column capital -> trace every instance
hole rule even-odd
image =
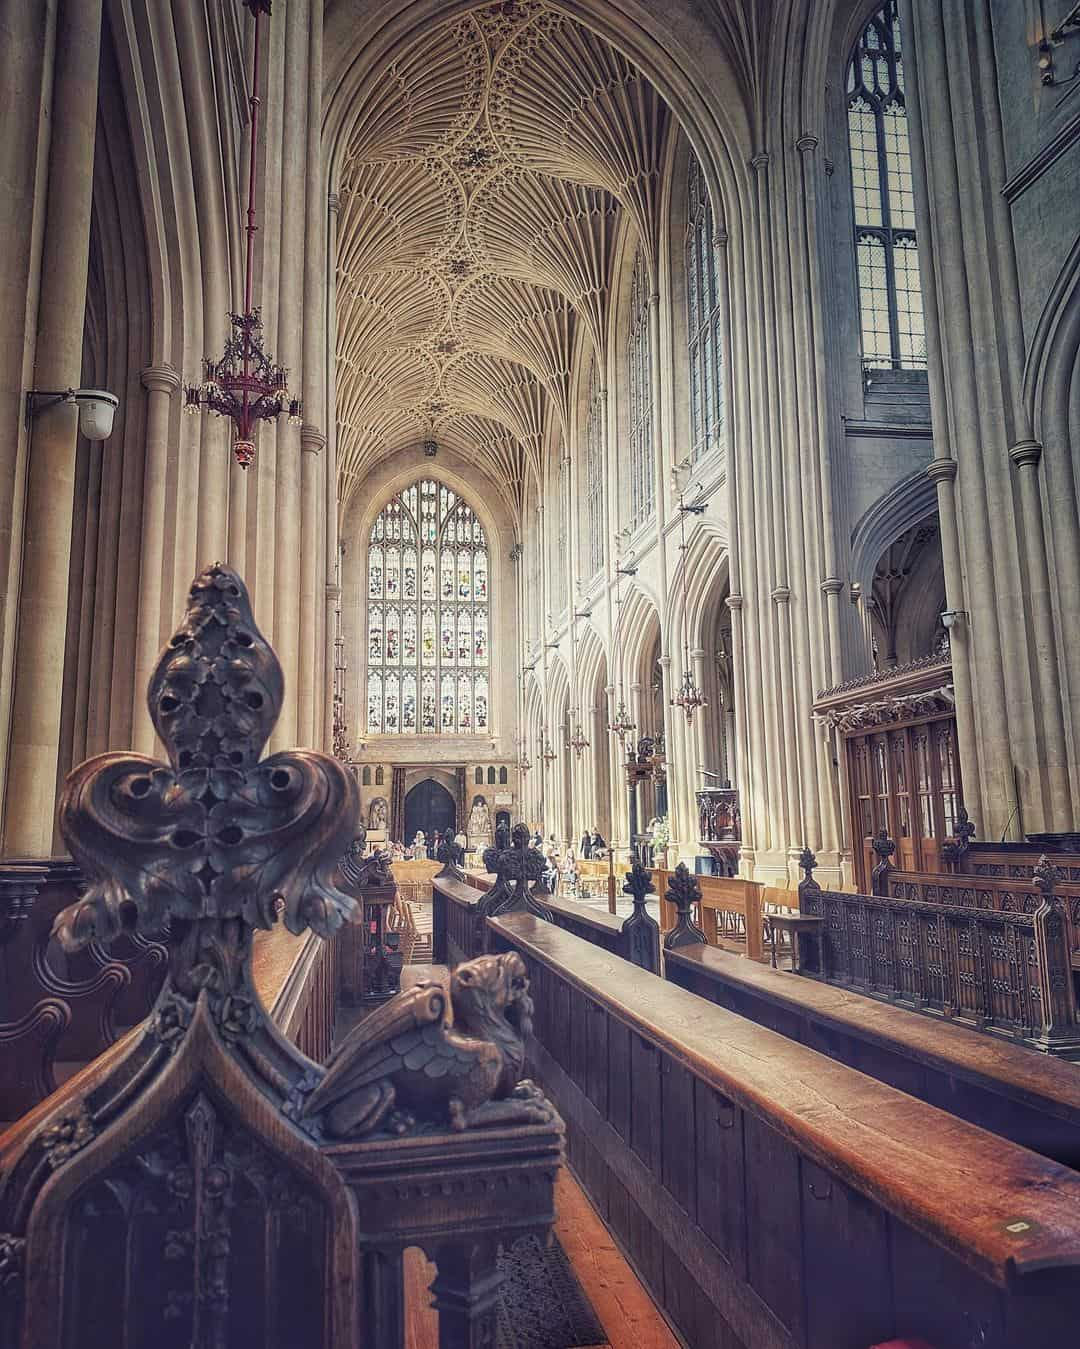
[[[340,206],[340,199],[339,194],[335,191],[330,191],[327,198],[329,210],[333,213],[338,213]]]
[[[690,650],[690,657],[697,659],[703,659],[706,653],[704,648],[700,647],[695,647]]]
[[[328,599],[336,600],[341,598],[342,592],[342,588],[339,584],[333,583],[327,583],[325,587],[325,594]]]
[[[819,139],[815,134],[806,132],[799,136],[795,143],[795,148],[799,151],[804,153],[816,149],[819,143]]]
[[[302,452],[317,454],[327,445],[326,436],[314,426],[304,422],[301,427],[300,438]]]
[[[671,654],[662,654],[658,659],[658,663],[662,669],[666,671],[670,668],[672,661]]]
[[[140,376],[143,387],[150,391],[173,393],[181,388],[181,379],[179,373],[170,365],[164,363],[156,365],[151,365],[143,369]]]
[[[954,481],[957,475],[957,464],[955,460],[950,458],[934,458],[926,467],[925,471],[928,478],[935,483],[942,481]]]
[[[761,151],[751,157],[749,162],[752,168],[759,171],[767,167],[770,162],[770,156],[766,151]]]
[[[843,581],[835,577],[828,577],[823,579],[820,585],[822,592],[828,595],[839,594],[843,588]]]
[[[713,247],[719,249],[726,248],[729,241],[729,236],[727,231],[723,229],[718,229],[713,232],[712,241]]]
[[[742,594],[737,593],[733,593],[728,595],[725,602],[728,609],[734,611],[742,609],[744,601]]]
[[[779,585],[774,588],[771,593],[772,600],[777,604],[790,602],[791,588],[785,585]]]
[[[1040,461],[1043,450],[1041,443],[1033,439],[1025,439],[1019,441],[1010,448],[1008,453],[1011,460],[1017,467],[1037,466]]]

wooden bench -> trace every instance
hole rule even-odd
[[[528,914],[489,921],[497,945],[520,952],[528,965],[536,1004],[532,1069],[567,1121],[570,1161],[584,1187],[687,1344],[737,1344],[760,1349],[860,1349],[898,1336],[924,1339],[936,1349],[971,1349],[973,1341],[999,1349],[1060,1349],[1073,1342],[1080,1306],[1080,1175],[622,962]]]
[[[1080,1072],[1077,1068],[957,1024],[934,1023],[918,1013],[841,988],[758,965],[706,946],[688,946],[664,955],[667,980],[862,1072],[1064,1164],[1080,1169]]]
[[[761,883],[745,879],[701,875],[695,877],[701,889],[700,913],[699,922],[710,944],[715,946],[725,941],[734,941],[743,946],[747,957],[754,960],[762,960],[764,955],[764,916],[765,888]],[[670,931],[675,926],[675,909],[664,898],[672,872],[657,868],[653,873],[653,881],[660,899],[661,931]]]

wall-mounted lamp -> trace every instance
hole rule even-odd
[[[40,406],[49,406],[59,402],[75,403],[79,408],[79,432],[89,441],[103,441],[112,434],[115,412],[119,403],[118,397],[107,390],[85,388],[75,389],[70,388],[62,391],[31,390],[26,393],[25,424],[28,428]]]
[[[940,618],[943,626],[946,630],[950,630],[961,625],[966,620],[967,616],[965,611],[952,609],[948,609],[940,612]]]

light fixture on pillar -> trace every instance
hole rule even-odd
[[[673,468],[673,479],[679,498],[680,535],[683,643],[683,673],[678,692],[670,700],[670,705],[681,709],[690,722],[696,709],[707,706],[707,701],[703,693],[695,684],[691,668],[689,637],[687,595],[688,591],[687,564],[687,547],[685,535],[685,519],[687,514],[703,514],[704,504],[698,503],[690,505],[685,504],[684,496],[689,476],[689,463],[685,462]]]
[[[621,579],[623,575],[634,575],[637,569],[631,566],[624,567],[616,566],[616,596],[615,601],[617,613],[614,643],[619,697],[617,710],[609,722],[608,731],[619,739],[621,745],[625,742],[626,736],[633,733],[636,727],[625,704],[623,686],[622,657],[620,642],[621,632]]]
[[[555,761],[557,757],[557,753],[551,743],[546,730],[542,734],[542,742],[541,757],[544,762],[549,764]]]
[[[580,718],[580,710],[575,708],[571,710],[571,731],[568,738],[568,746],[574,750],[576,758],[580,759],[583,752],[590,746],[590,742],[584,733]],[[570,623],[571,655],[571,667],[576,677],[577,666],[576,649],[576,621],[581,616],[574,610]]]
[[[349,763],[351,759],[345,714],[345,683],[347,668],[344,639],[341,627],[341,611],[340,606],[335,613],[336,629],[334,644],[333,721],[333,736],[332,753],[342,762]]]
[[[187,385],[185,392],[185,411],[196,415],[203,407],[234,422],[233,452],[240,467],[246,469],[255,457],[255,427],[260,420],[274,421],[286,409],[291,423],[298,424],[302,418],[301,400],[289,397],[287,371],[276,364],[263,347],[261,312],[253,300],[254,239],[257,231],[256,214],[259,48],[260,14],[271,14],[271,0],[240,0],[253,14],[254,32],[250,105],[250,162],[246,224],[246,250],[244,311],[228,315],[233,330],[220,357],[204,359],[204,382],[200,385]]]

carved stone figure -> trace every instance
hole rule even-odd
[[[324,1133],[341,1138],[368,1134],[381,1129],[401,1133],[413,1128],[417,1122],[447,1123],[456,1130],[483,1125],[550,1122],[554,1115],[536,1087],[519,1079],[532,1010],[524,961],[514,952],[461,963],[451,974],[449,996],[443,983],[427,982],[405,991],[361,1022],[331,1055],[325,1076],[306,1102],[305,1116],[321,1116]]]
[[[369,807],[368,824],[369,831],[374,832],[381,831],[385,832],[388,828],[389,806],[385,797],[376,797],[371,802]]]
[[[490,811],[484,796],[477,794],[474,798],[468,824],[469,845],[480,848],[490,844],[492,837],[492,824]]]

